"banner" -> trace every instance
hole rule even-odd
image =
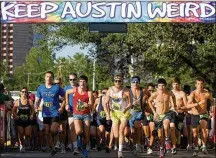
[[[126,2],[124,1],[108,1],[104,2],[92,1],[84,1],[80,2],[68,1],[31,1],[27,2],[19,1],[10,1],[6,2],[4,0],[1,4],[1,23],[62,23],[66,22],[77,23],[81,22],[84,23],[90,23],[94,22],[99,23],[134,23],[157,22],[170,22],[201,23],[216,23],[216,2],[197,2],[193,1],[187,2],[184,1],[180,2],[162,2],[140,1],[131,2],[131,1]]]

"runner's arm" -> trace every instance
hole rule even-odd
[[[100,98],[97,98],[94,103],[93,108],[93,113],[95,113],[96,112],[96,108],[99,103]]]
[[[126,89],[125,93],[127,94],[128,100],[128,104],[125,108],[125,111],[129,110],[132,106],[132,95],[130,91],[128,90],[130,89]]]
[[[66,91],[65,96],[65,102],[66,106],[69,105],[69,94],[73,94],[74,92],[74,90],[72,89],[70,89]]]
[[[191,93],[189,97],[187,105],[187,109],[190,109],[195,107],[199,105],[201,104],[199,103],[198,102],[194,103],[193,102],[195,96],[193,95],[195,95],[194,92],[191,92]]]
[[[182,92],[183,97],[183,101],[184,105],[185,106],[179,107],[182,111],[183,110],[187,111],[187,98],[186,93]]]
[[[109,89],[106,94],[105,97],[104,111],[105,111],[107,119],[108,118],[110,118],[110,115],[109,110],[110,112],[109,105],[110,91],[110,89]]]
[[[174,110],[175,111],[177,106],[176,105],[176,100],[175,96],[171,91],[170,96],[170,102],[171,108],[170,106],[171,110]]]
[[[148,96],[146,95],[144,95],[142,99],[142,105],[141,105],[144,113],[145,109],[146,110],[148,111]]]
[[[93,111],[93,107],[94,99],[92,91],[90,91],[88,92],[89,100],[88,107],[89,107],[91,111]]]
[[[41,99],[37,97],[36,96],[35,105],[35,107],[37,110],[40,105]]]
[[[154,108],[152,102],[153,104],[153,101],[156,97],[157,96],[156,93],[153,93],[151,97],[149,98],[148,103],[149,106],[154,114],[156,114],[156,112]]]
[[[31,109],[31,114],[29,114],[33,117],[35,113],[35,111],[34,104],[32,100],[29,100],[29,102]]]

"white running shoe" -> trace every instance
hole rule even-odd
[[[153,154],[153,153],[152,149],[148,147],[147,150],[147,154],[149,155]]]
[[[58,141],[57,140],[55,147],[55,149],[60,149],[62,147],[60,145],[62,144]]]
[[[65,154],[66,153],[65,146],[63,143],[61,146],[61,154]]]

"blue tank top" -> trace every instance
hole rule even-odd
[[[52,87],[47,89],[45,85],[41,85],[37,90],[37,97],[41,99],[43,99],[44,103],[43,105],[42,116],[45,117],[55,117],[59,116],[58,110],[60,107],[59,100],[59,96],[64,97],[65,94],[64,89],[63,89],[57,85],[52,85]]]
[[[100,100],[98,105],[97,118],[98,119],[102,119],[106,118],[106,114],[104,110],[104,108],[102,104],[102,97],[101,95]]]
[[[143,91],[141,87],[140,90],[140,96],[137,98],[135,98],[133,93],[131,89],[130,89],[132,96],[132,109],[136,112],[144,112],[144,110],[142,106]]]

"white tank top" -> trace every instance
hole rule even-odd
[[[114,92],[111,86],[110,99],[110,101],[109,102],[111,110],[125,111],[124,110],[126,106],[127,108],[128,103],[128,99],[124,100],[123,97],[123,93],[124,87],[121,91],[117,92]]]

